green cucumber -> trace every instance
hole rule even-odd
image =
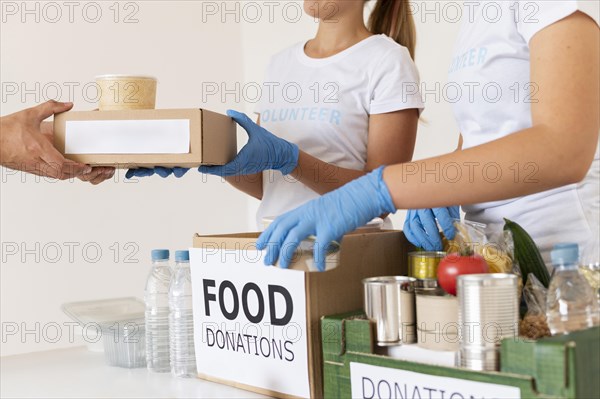
[[[531,237],[521,226],[514,222],[504,218],[505,222],[504,230],[512,233],[514,245],[514,256],[520,268],[523,281],[523,286],[525,286],[529,273],[533,273],[538,280],[548,289],[550,280],[550,276],[537,246]]]

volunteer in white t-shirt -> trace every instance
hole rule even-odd
[[[393,2],[380,0],[373,12],[368,30],[363,19],[364,2],[338,0],[323,2],[305,1],[305,10],[310,16],[321,19],[315,39],[293,45],[272,57],[266,72],[261,100],[256,110],[261,126],[275,135],[299,147],[297,166],[284,175],[281,170],[270,170],[240,177],[227,178],[231,184],[261,201],[256,219],[260,229],[264,218],[277,216],[365,174],[383,164],[411,161],[413,155],[419,112],[424,107],[420,95],[405,88],[420,81],[412,58],[415,42],[414,26],[408,9],[408,0]],[[223,168],[202,168],[203,172],[223,175]]]
[[[585,96],[587,91],[579,92],[576,86],[563,94],[541,84],[552,84],[553,77],[558,85],[569,84],[564,80],[572,80],[573,85],[594,84],[594,78],[586,82],[585,76],[598,65],[598,59],[588,61],[583,57],[584,68],[568,69],[560,66],[562,57],[574,57],[569,48],[567,37],[555,43],[547,42],[544,36],[561,36],[561,25],[582,29],[581,25],[594,25],[589,16],[598,21],[598,1],[522,1],[478,2],[465,14],[449,71],[449,80],[466,89],[459,101],[454,104],[454,112],[463,140],[462,149],[475,147],[532,127],[537,116],[540,125],[552,122],[539,119],[548,103],[556,101],[554,112],[569,112],[568,95]],[[598,107],[589,109],[590,115],[578,114],[593,102],[576,111],[564,121],[572,118],[575,123],[564,125],[565,129],[558,133],[572,140],[581,140],[579,145],[588,147],[569,160],[568,152],[557,154],[550,172],[559,177],[569,163],[583,168],[578,170],[583,179],[577,178],[565,185],[545,191],[498,201],[478,203],[462,207],[467,219],[487,224],[488,233],[501,231],[505,218],[518,222],[532,235],[548,261],[551,247],[561,241],[577,242],[584,245],[598,235],[599,217],[599,154],[597,150],[589,167],[589,155],[597,148],[598,140],[582,135],[576,130],[586,119],[597,133]],[[536,164],[534,156],[515,160],[503,173],[526,184],[535,185],[541,164]],[[539,133],[542,138],[537,144],[542,150],[553,136]],[[544,62],[538,54],[549,47],[553,53]],[[469,83],[474,87],[472,99],[466,94]],[[494,173],[491,165],[488,170],[490,175]],[[596,25],[596,41],[599,32]],[[569,61],[577,63],[577,58]]]
[[[257,216],[257,224],[262,227],[262,218],[277,216],[325,193],[340,187],[382,165],[411,161],[413,153],[419,116],[424,104],[418,91],[419,76],[412,58],[415,45],[415,29],[407,0],[377,0],[367,28],[363,18],[365,1],[328,0],[324,1],[305,1],[305,11],[320,22],[315,39],[294,45],[274,56],[269,64],[257,112],[261,127],[250,121],[247,116],[233,111],[227,113],[248,132],[249,141],[233,162],[225,166],[201,167],[200,172],[226,177],[233,186],[262,201]],[[164,177],[172,173],[180,177],[186,170],[157,168],[153,170],[130,170],[126,176],[145,176],[156,173]]]
[[[461,132],[461,149],[453,153],[416,162],[381,168],[278,218],[259,239],[258,247],[274,242],[266,259],[273,263],[279,256],[279,248],[310,235],[317,235],[316,262],[322,264],[322,253],[328,242],[355,228],[376,215],[402,209],[421,209],[409,212],[405,226],[406,235],[417,245],[432,248],[441,246],[436,217],[446,232],[452,228],[448,208],[428,208],[461,204],[469,220],[486,223],[491,231],[501,229],[504,217],[514,220],[530,232],[546,259],[551,246],[558,242],[572,241],[584,244],[598,238],[599,206],[599,172],[598,135],[600,128],[600,36],[597,1],[545,1],[515,0],[465,2],[462,28],[455,46],[455,55],[450,67],[450,82],[463,90],[453,109]],[[281,254],[283,266],[288,263],[291,247]]]
[[[419,109],[424,108],[420,96],[416,94],[407,95],[406,87],[419,81],[418,74],[408,49],[383,34],[373,35],[365,30],[351,42],[360,41],[341,51],[326,49],[321,53],[321,48],[336,33],[324,31],[312,41],[299,43],[275,55],[268,66],[262,99],[257,109],[261,126],[278,136],[299,146],[301,150],[297,167],[287,177],[278,171],[270,170],[263,173],[262,184],[257,184],[255,196],[262,200],[257,215],[258,225],[264,217],[277,216],[342,185],[384,164],[412,160]],[[353,13],[363,12],[354,2],[345,2]],[[274,87],[269,94],[267,87]]]

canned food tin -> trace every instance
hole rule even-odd
[[[421,252],[413,252],[409,253],[409,276],[419,279],[437,279],[437,272],[438,266],[442,258],[446,257],[446,253],[441,251],[436,251],[428,252],[425,251]]]
[[[417,338],[418,346],[427,349],[439,351],[451,351],[456,352],[459,348],[459,337],[460,329],[458,323],[458,299],[454,296],[449,295],[441,288],[434,288],[432,289],[416,289],[417,333]]]
[[[460,351],[457,361],[458,366],[480,371],[497,371],[499,367],[499,347],[502,339],[517,337],[518,330],[519,311],[518,288],[518,277],[511,274],[472,274],[457,276],[457,297],[459,301],[459,308],[458,319],[462,332],[459,343]]]
[[[383,346],[406,344],[416,342],[415,327],[415,309],[414,278],[402,276],[387,276],[363,279],[365,312],[367,316],[375,325],[378,345]]]

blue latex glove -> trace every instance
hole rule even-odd
[[[297,166],[299,154],[298,146],[276,136],[255,123],[245,114],[229,109],[226,114],[246,130],[249,137],[249,141],[232,161],[222,166],[201,166],[198,170],[203,173],[225,177],[230,176],[255,174],[267,170],[277,170],[286,175],[292,172]],[[131,169],[126,174],[126,178],[151,176],[155,174],[165,178],[172,174],[179,178],[183,176],[190,169],[157,167],[153,169]]]
[[[279,259],[279,264],[283,269],[288,267],[296,249],[302,240],[311,235],[316,236],[314,247],[314,259],[318,270],[324,271],[326,251],[332,241],[340,242],[344,234],[364,225],[374,218],[386,213],[392,213],[396,210],[386,185],[382,178],[384,166],[380,168],[300,207],[279,217],[262,233],[257,242],[257,249],[268,249],[265,259],[265,264],[272,265]]]
[[[429,251],[439,251],[443,250],[442,241],[436,219],[443,231],[446,238],[450,240],[454,238],[456,231],[454,225],[454,221],[460,219],[460,213],[458,205],[453,207],[415,210],[409,210],[404,225],[404,232],[408,240],[414,245]]]
[[[277,170],[286,175],[292,172],[297,166],[299,154],[299,150],[298,146],[276,136],[254,122],[245,114],[232,110],[228,110],[227,115],[244,128],[249,137],[249,141],[241,150],[234,160],[223,166],[200,166],[199,172],[225,177],[226,176],[248,175],[258,173],[267,170]]]
[[[168,177],[172,174],[178,178],[182,177],[190,169],[184,168],[171,168],[157,167],[152,169],[148,168],[130,169],[126,173],[126,178],[130,179],[134,177],[147,177],[156,174],[164,178]]]

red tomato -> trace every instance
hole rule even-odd
[[[458,275],[488,273],[488,266],[485,260],[482,256],[476,254],[467,256],[462,256],[457,253],[452,253],[443,258],[440,262],[437,273],[438,281],[441,287],[448,293],[452,295],[456,295],[456,279]]]

